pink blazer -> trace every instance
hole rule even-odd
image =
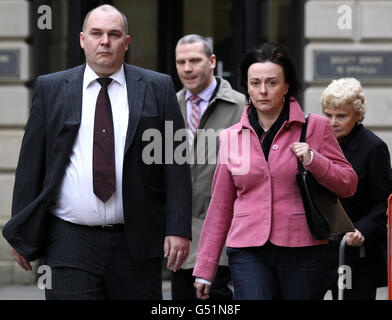
[[[275,245],[289,247],[298,247],[324,244],[328,241],[314,239],[308,228],[301,197],[295,176],[298,170],[296,157],[290,148],[293,143],[299,141],[302,125],[305,121],[304,114],[297,102],[291,102],[289,121],[284,123],[273,140],[267,164],[261,148],[261,144],[248,119],[249,106],[245,109],[240,122],[220,133],[220,146],[218,163],[212,185],[212,197],[204,224],[198,249],[198,255],[193,275],[210,281],[214,279],[220,255],[225,242],[228,247],[245,247],[262,246],[269,240]],[[320,115],[312,114],[309,118],[306,140],[313,152],[313,159],[306,167],[320,183],[341,197],[350,197],[355,193],[357,185],[357,175],[345,158],[328,120]]]

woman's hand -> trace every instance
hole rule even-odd
[[[344,237],[347,241],[347,245],[352,246],[360,246],[364,244],[365,239],[364,237],[358,229],[355,229],[355,232],[350,232],[346,233]]]
[[[194,286],[196,289],[196,295],[198,299],[205,300],[209,298],[209,294],[211,285],[206,284],[195,281]]]
[[[304,165],[310,162],[311,160],[311,150],[308,144],[303,142],[296,142],[291,145],[291,149],[296,156],[297,156]]]

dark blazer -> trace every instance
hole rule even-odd
[[[145,164],[142,159],[142,150],[152,141],[142,141],[143,132],[147,129],[157,128],[164,138],[166,120],[173,124],[174,133],[185,126],[178,104],[175,91],[170,77],[165,75],[133,66],[124,64],[129,106],[129,120],[124,154],[123,171],[123,202],[126,237],[131,254],[137,259],[149,259],[162,256],[165,235],[177,235],[191,238],[191,201],[192,193],[190,169],[188,164],[169,164],[161,163]],[[82,101],[82,87],[85,64],[76,68],[38,77],[36,83],[30,117],[26,126],[16,173],[12,207],[12,219],[3,227],[3,235],[7,240],[19,253],[30,261],[38,258],[44,255],[46,221],[50,207],[55,203],[58,192],[81,121]],[[174,142],[171,147],[175,149],[181,142]]]
[[[366,259],[366,264],[368,267],[368,273],[362,276],[370,277],[374,277],[379,286],[383,286],[387,284],[386,280],[387,274],[387,218],[386,214],[388,197],[392,192],[392,175],[389,150],[387,146],[382,140],[369,130],[365,128],[362,124],[358,124],[353,129],[348,136],[343,139],[340,144],[347,159],[352,165],[358,176],[358,186],[355,195],[349,198],[342,198],[341,201],[346,211],[359,231],[365,236]],[[352,252],[350,256],[353,264],[359,256],[358,248],[349,248]]]

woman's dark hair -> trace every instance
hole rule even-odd
[[[289,86],[287,97],[294,97],[297,101],[300,88],[300,84],[297,78],[295,67],[286,50],[278,44],[272,43],[265,43],[259,47],[253,49],[244,55],[240,63],[239,69],[240,73],[240,86],[244,89],[247,99],[249,99],[248,88],[247,84],[248,80],[248,69],[252,64],[257,63],[271,62],[282,67],[284,75],[285,81]]]

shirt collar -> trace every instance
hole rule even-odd
[[[212,82],[208,87],[198,94],[196,95],[198,96],[205,102],[209,102],[217,84],[215,77],[213,77],[213,81]],[[185,97],[188,102],[188,100],[189,98],[193,96],[193,95],[187,88]]]
[[[87,63],[86,62],[86,67],[84,73],[83,85],[84,89],[88,88],[95,80],[99,78],[99,77]],[[121,65],[121,68],[110,76],[113,80],[120,84],[120,85],[125,86],[126,84],[124,69],[124,65]]]

